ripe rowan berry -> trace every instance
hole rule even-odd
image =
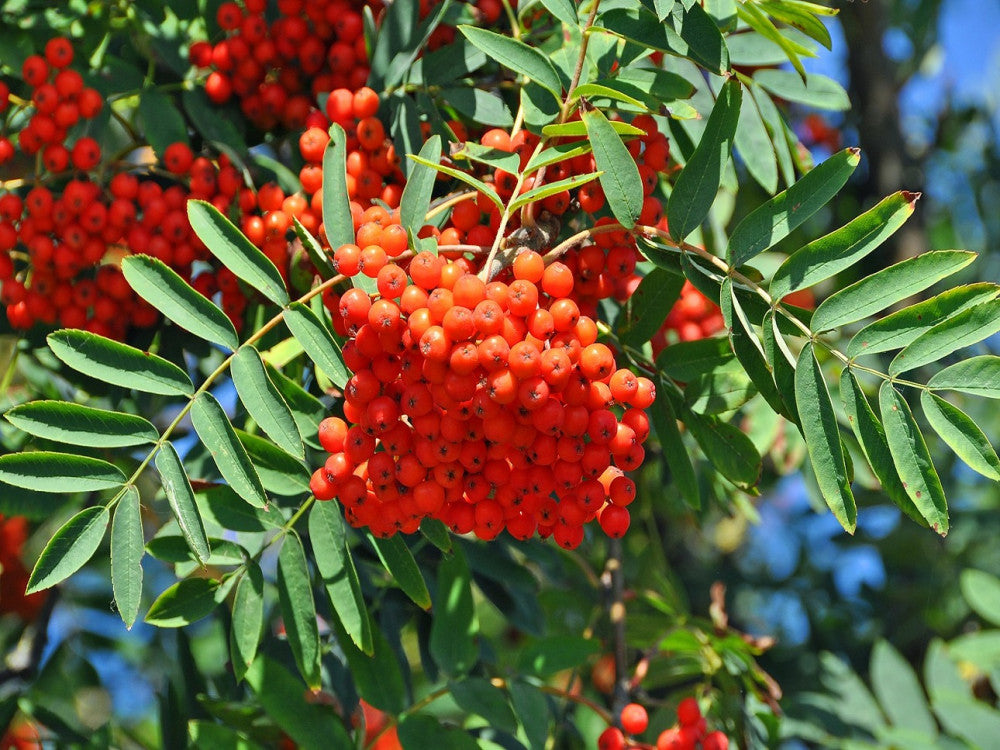
[[[599,750],[624,750],[627,746],[624,735],[621,730],[616,727],[608,727],[599,735],[597,746]]]

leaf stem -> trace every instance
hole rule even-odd
[[[138,478],[190,411],[197,397],[204,392],[228,369],[236,355],[236,351],[232,351],[206,378],[163,431],[146,456],[119,491],[107,504],[109,510],[121,499],[130,487],[134,486]],[[281,322],[286,308],[282,308],[281,312],[275,315],[244,341],[242,346],[253,345],[261,339]],[[338,275],[321,283],[300,297],[296,302],[304,303],[331,287],[346,279],[344,275]]]

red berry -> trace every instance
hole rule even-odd
[[[645,731],[648,725],[648,715],[646,709],[642,706],[636,703],[629,703],[622,709],[621,716],[621,723],[623,730],[629,734],[636,735],[640,734]]]
[[[62,37],[56,37],[47,42],[45,48],[45,60],[52,66],[56,68],[65,68],[72,62],[74,55],[74,51],[71,43],[69,39]]]
[[[626,740],[621,730],[616,727],[608,727],[599,735],[597,746],[599,750],[625,750],[626,746]]]
[[[677,708],[677,714],[679,723],[684,727],[693,726],[702,718],[701,710],[695,698],[691,697],[687,697],[680,702]]]

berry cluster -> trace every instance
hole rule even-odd
[[[707,732],[707,723],[696,700],[690,697],[682,700],[677,709],[678,724],[659,733],[655,745],[655,750],[727,750],[729,746],[729,739],[723,732],[716,730],[711,732]],[[620,717],[621,728],[614,726],[606,728],[598,739],[598,750],[629,750],[643,748],[652,748],[647,744],[631,742],[628,738],[640,735],[646,731],[649,722],[646,709],[638,703],[630,703],[623,708]]]
[[[653,382],[616,367],[613,350],[597,340],[597,326],[572,300],[573,278],[568,267],[558,262],[546,267],[539,253],[524,251],[514,260],[512,282],[483,282],[463,259],[448,261],[425,251],[415,255],[406,268],[383,259],[391,253],[374,244],[363,251],[349,245],[350,258],[371,255],[360,261],[361,272],[377,279],[378,299],[354,288],[337,299],[338,326],[349,336],[343,357],[354,374],[345,389],[344,419],[332,417],[322,422],[319,438],[330,458],[312,476],[312,490],[319,500],[339,498],[352,525],[370,527],[375,534],[413,533],[425,516],[441,519],[454,531],[492,540],[505,529],[517,539],[553,536],[560,545],[573,549],[583,540],[584,524],[596,518],[607,535],[620,538],[629,526],[628,504],[634,499],[635,485],[623,472],[640,467],[650,424],[644,411],[654,400]],[[344,274],[345,248],[338,248],[335,258]]]
[[[692,696],[682,700],[677,707],[677,724],[663,731],[657,739],[656,746],[657,750],[727,750],[729,746],[729,738],[721,730],[708,731],[706,720],[702,714],[697,701]]]
[[[680,297],[671,309],[659,331],[652,338],[654,357],[670,343],[672,333],[681,341],[692,341],[712,336],[722,330],[725,324],[720,308],[708,299],[689,282],[685,280],[681,292]]]
[[[11,613],[19,617],[26,622],[32,621],[46,598],[44,593],[24,594],[30,574],[21,558],[22,547],[27,538],[27,520],[22,517],[5,518],[0,515],[0,615]]]
[[[0,198],[0,300],[7,304],[7,317],[14,328],[27,329],[38,322],[86,329],[113,338],[124,338],[128,326],[143,327],[154,325],[159,319],[155,310],[136,297],[122,275],[118,264],[123,254],[142,253],[156,257],[190,280],[195,260],[209,261],[207,250],[194,233],[187,218],[186,206],[188,198],[204,198],[224,209],[235,199],[242,180],[223,155],[217,165],[202,157],[195,159],[185,144],[175,144],[165,150],[164,162],[177,176],[190,182],[163,185],[164,181],[144,174],[118,173],[105,188],[87,178],[72,178],[59,190],[36,184],[23,197],[11,192]],[[232,274],[223,270],[202,272],[194,285],[208,296],[221,289],[223,308],[238,326],[246,301]]]
[[[216,20],[227,36],[213,45],[203,40],[190,45],[189,58],[196,67],[211,70],[206,79],[206,93],[215,103],[224,103],[235,95],[246,118],[262,130],[271,130],[280,124],[291,131],[302,128],[310,111],[314,108],[319,94],[339,88],[359,89],[365,85],[369,72],[361,11],[365,3],[354,0],[279,0],[277,17],[269,21],[266,0],[245,0],[241,5],[227,0],[218,7]]]
[[[43,55],[34,54],[27,57],[22,67],[22,76],[30,91],[29,99],[23,100],[12,97],[9,87],[0,80],[0,112],[4,112],[13,100],[19,106],[33,111],[26,125],[19,131],[17,145],[24,154],[34,155],[40,152],[42,161],[49,173],[62,173],[71,167],[83,171],[92,170],[101,160],[101,149],[96,140],[90,137],[78,137],[69,149],[66,144],[69,130],[80,121],[95,118],[104,106],[104,100],[96,90],[85,86],[81,74],[69,68],[74,56],[73,47],[67,38],[55,37],[46,44]],[[15,156],[15,145],[5,136],[0,141],[0,164],[7,162]]]

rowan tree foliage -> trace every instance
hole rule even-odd
[[[779,475],[802,469],[824,509],[852,534],[871,497],[890,500],[929,536],[949,533],[949,506],[925,434],[991,481],[1000,480],[1000,458],[968,412],[973,399],[1000,399],[1000,358],[974,348],[1000,329],[1000,287],[963,274],[976,255],[960,250],[925,252],[849,282],[841,281],[906,223],[920,194],[900,190],[825,235],[818,219],[859,167],[860,151],[849,147],[814,165],[788,120],[791,105],[842,111],[851,105],[839,84],[802,66],[831,37],[824,22],[835,10],[802,0],[382,1],[276,0],[41,4],[8,0],[0,29],[0,288],[9,343],[0,478],[2,639],[9,652],[0,683],[3,747],[682,748],[767,747],[793,737],[823,743],[983,745],[999,721],[992,694],[955,665],[981,657],[980,643],[935,644],[927,657],[927,700],[911,666],[886,642],[872,656],[873,699],[857,676],[831,656],[812,716],[783,717],[781,688],[758,663],[772,642],[730,624],[722,585],[712,588],[709,609],[691,611],[663,543],[667,529],[720,517],[755,518],[755,498]],[[108,710],[97,652],[122,634],[50,640],[54,611],[107,612],[109,602],[159,701],[136,721]],[[1000,581],[970,571],[962,590],[978,615],[997,624]]]

